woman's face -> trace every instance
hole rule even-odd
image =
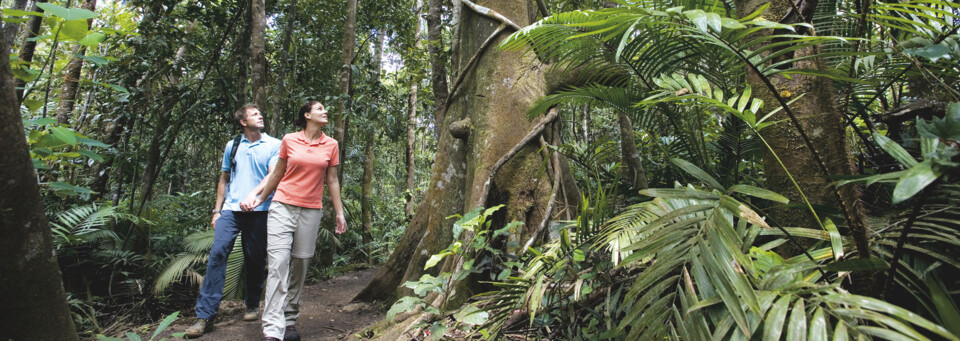
[[[321,103],[317,103],[312,106],[310,111],[304,114],[306,119],[308,123],[313,122],[322,126],[324,126],[328,123],[327,112],[324,107]]]

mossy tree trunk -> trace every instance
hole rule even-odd
[[[513,221],[523,222],[504,243],[504,252],[514,253],[542,222],[552,190],[552,184],[547,177],[538,179],[542,159],[538,138],[525,145],[493,175],[488,195],[484,195],[484,186],[493,171],[494,165],[529,133],[540,119],[529,120],[525,115],[533,102],[545,94],[545,83],[541,65],[532,55],[500,51],[494,47],[483,51],[475,66],[466,72],[464,81],[447,109],[431,174],[430,184],[407,229],[390,258],[380,269],[372,281],[355,299],[359,301],[390,300],[412,294],[402,283],[417,280],[425,273],[423,267],[428,258],[452,243],[452,220],[447,217],[469,211],[479,206],[490,207],[501,204],[505,205],[493,218],[496,227]],[[453,65],[465,65],[488,37],[497,30],[500,23],[464,7],[460,23],[459,50],[464,54],[455,56]],[[482,4],[522,26],[532,23],[536,15],[534,1],[494,0]],[[498,33],[491,46],[495,46],[509,34],[509,30]],[[441,271],[451,271],[456,264],[446,263]],[[469,289],[476,283],[463,283],[460,287]],[[458,297],[465,297],[471,293],[465,290]],[[436,275],[438,266],[430,270]],[[452,126],[468,128],[454,130]]]
[[[0,154],[0,191],[5,194],[0,196],[0,220],[4,237],[0,239],[0,255],[4,260],[0,265],[0,300],[3,304],[4,313],[0,314],[0,340],[78,340],[66,300],[59,269],[54,252],[51,233],[44,213],[36,177],[30,158],[15,88],[15,84],[8,60],[6,41],[0,38],[0,73],[0,130],[4,135],[2,146],[4,152]]]

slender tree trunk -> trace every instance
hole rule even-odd
[[[68,124],[71,120],[79,87],[79,80],[83,65],[83,60],[80,56],[85,55],[86,47],[81,45],[76,48],[74,53],[66,67],[64,81],[61,89],[57,117],[58,124]],[[86,9],[91,11],[95,11],[97,0],[85,0],[81,6],[82,9]],[[88,27],[92,25],[92,18],[88,22]]]
[[[417,98],[419,87],[420,78],[416,72],[411,80],[409,87],[407,130],[407,138],[405,150],[406,154],[405,161],[406,176],[405,193],[405,217],[409,219],[413,211],[413,195],[415,184],[415,173],[416,169],[415,165],[416,143],[417,109]],[[422,32],[422,25],[420,17],[422,10],[422,0],[417,0],[416,25],[414,49],[419,51]]]
[[[341,98],[339,102],[339,118],[336,123],[334,137],[340,144],[341,156],[345,150],[345,142],[348,127],[347,122],[348,113],[350,109],[350,98],[352,94],[352,76],[351,69],[356,48],[356,22],[357,0],[347,0],[347,7],[346,20],[344,28],[344,35],[342,43],[341,66],[339,77],[339,91]],[[342,176],[343,167],[339,168]]]
[[[17,35],[19,33],[20,23],[6,23],[3,26],[2,40],[4,38],[5,44],[8,48],[12,48]],[[28,0],[15,0],[13,4],[9,9],[18,10],[25,10]]]
[[[297,0],[291,0],[289,6],[286,16],[287,21],[284,31],[284,35],[281,48],[281,55],[277,75],[277,90],[274,99],[273,109],[270,115],[270,133],[276,136],[280,134],[280,127],[282,126],[280,113],[287,108],[283,105],[284,101],[287,97],[286,90],[286,73],[289,61],[289,51],[291,46],[292,34],[296,16],[297,4]]]
[[[15,82],[8,62],[0,62],[0,131],[4,135],[0,157],[0,191],[6,195],[0,195],[0,219],[5,237],[0,239],[0,256],[6,261],[0,262],[0,298],[6,312],[0,315],[0,340],[78,340],[67,302],[56,257],[54,252],[51,233],[44,213],[35,173],[31,162],[15,90]],[[8,60],[8,47],[5,39],[0,39],[0,60]]]
[[[248,103],[249,94],[248,87],[251,55],[249,46],[250,47],[252,39],[253,29],[252,14],[253,10],[248,6],[244,6],[244,16],[246,20],[244,20],[243,32],[238,42],[237,50],[239,51],[240,57],[238,61],[237,84],[238,84],[237,95],[237,103],[243,105]]]
[[[26,63],[32,62],[36,49],[37,41],[32,39],[39,35],[42,26],[43,18],[40,16],[31,16],[27,24],[27,33],[21,45],[19,56],[19,60]],[[16,92],[18,103],[22,102],[26,84],[24,80],[16,79]],[[38,3],[44,3],[48,1],[44,0],[36,0],[32,7],[32,11],[43,13],[44,11],[36,5]]]
[[[443,126],[447,109],[445,106],[447,100],[449,88],[448,89],[446,66],[446,59],[443,52],[444,48],[442,36],[443,26],[441,16],[443,8],[443,0],[430,0],[428,14],[426,19],[428,27],[428,48],[431,59],[431,81],[434,93],[435,113],[434,122],[436,135],[438,140],[442,134]]]
[[[362,211],[362,223],[363,227],[362,238],[363,245],[366,245],[368,263],[373,263],[372,256],[372,249],[369,244],[372,242],[373,218],[373,180],[375,153],[374,145],[376,141],[375,130],[375,126],[371,125],[372,129],[368,132],[365,143],[364,152],[364,160],[361,189],[362,193],[361,209]]]
[[[477,206],[506,205],[493,218],[494,229],[512,221],[519,221],[525,224],[513,231],[503,245],[517,245],[505,248],[505,253],[514,253],[545,219],[543,215],[552,191],[550,181],[536,181],[542,161],[538,143],[524,144],[514,156],[493,174],[493,166],[526,136],[538,122],[527,119],[524,115],[536,99],[545,94],[544,76],[539,68],[532,67],[536,62],[533,56],[487,49],[478,60],[473,70],[467,70],[461,94],[450,102],[432,170],[430,185],[404,234],[390,258],[380,269],[372,281],[355,299],[361,301],[393,299],[410,293],[401,283],[420,279],[426,259],[452,243],[452,220],[445,217],[471,210]],[[458,63],[465,64],[500,23],[471,11],[465,11],[461,23],[465,29],[461,29],[460,45],[464,55],[457,56]],[[495,0],[483,4],[522,25],[529,24],[535,7],[531,1]],[[471,295],[475,277],[460,287],[458,298]],[[492,174],[488,195],[484,195],[487,180]],[[495,38],[502,41],[510,32],[502,32]],[[456,122],[455,127],[470,127],[453,131],[448,127]],[[428,272],[435,274],[439,269],[435,267]]]
[[[628,116],[621,112],[619,115],[619,124],[621,139],[621,146],[622,158],[628,166],[626,174],[630,183],[634,189],[646,189],[648,186],[645,170],[641,162],[639,153],[636,147],[632,122]]]
[[[251,84],[253,95],[253,101],[264,112],[270,113],[272,111],[268,108],[267,85],[267,69],[265,53],[265,44],[266,24],[265,5],[264,0],[251,0],[251,28],[250,43],[249,47],[251,60]]]

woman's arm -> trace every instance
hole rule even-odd
[[[346,220],[343,212],[343,208],[341,198],[340,186],[338,176],[338,166],[329,166],[326,171],[326,184],[329,191],[336,215],[336,228],[335,232],[338,234],[343,234],[346,230]]]
[[[252,210],[264,202],[276,189],[279,183],[286,171],[286,159],[280,158],[261,182],[246,198],[241,204],[241,208],[245,211],[249,211]]]

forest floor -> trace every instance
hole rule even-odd
[[[303,340],[343,340],[353,335],[358,331],[384,318],[384,313],[377,307],[364,304],[350,304],[350,300],[363,289],[376,273],[376,269],[366,269],[346,273],[323,282],[305,286],[301,299],[301,311],[296,327]],[[223,302],[220,309],[220,315],[215,322],[215,328],[197,340],[262,340],[261,321],[242,321],[243,302]],[[179,318],[161,334],[169,339],[171,333],[182,332],[195,322],[193,316]]]

